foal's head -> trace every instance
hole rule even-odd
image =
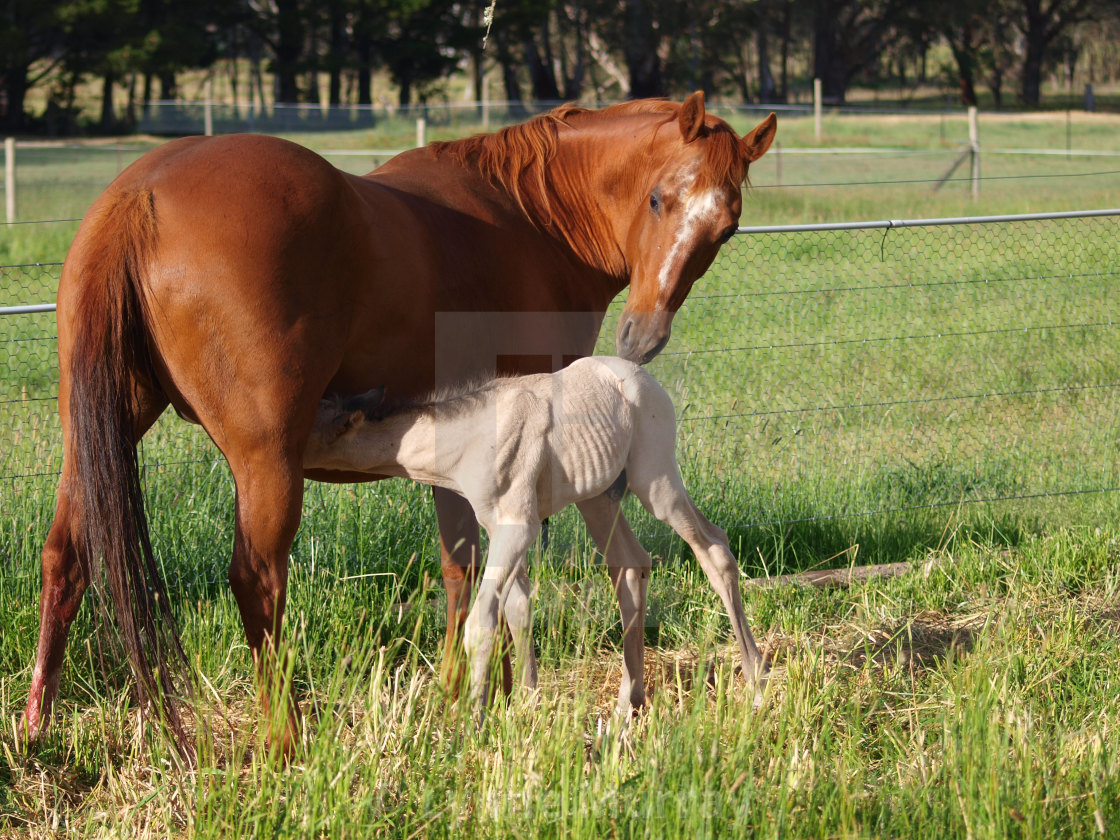
[[[682,104],[675,120],[669,120],[659,131],[648,158],[652,166],[641,175],[637,189],[630,194],[630,221],[621,243],[631,272],[628,299],[619,324],[616,341],[618,356],[643,364],[657,355],[669,339],[673,317],[696,281],[711,265],[720,246],[731,238],[738,225],[742,204],[742,188],[750,164],[766,153],[776,133],[776,116],[772,113],[743,138],[738,137],[725,121],[705,113],[703,92],[695,92]]]
[[[351,435],[368,422],[380,419],[384,401],[385,387],[377,387],[365,393],[348,397],[324,398],[320,402],[307,447],[308,452],[323,453],[342,438]]]

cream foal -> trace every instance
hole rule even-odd
[[[466,623],[464,641],[470,664],[470,699],[484,712],[487,699],[487,670],[501,614],[510,628],[524,686],[535,689],[538,675],[531,634],[527,553],[539,533],[542,519],[576,502],[598,547],[603,551],[620,607],[624,636],[624,668],[618,699],[618,712],[644,704],[643,652],[647,581],[651,561],[623,518],[618,504],[627,486],[653,515],[670,525],[689,545],[726,608],[742,657],[744,675],[755,684],[757,704],[764,682],[764,665],[743,611],[738,582],[739,571],[724,532],[702,516],[684,487],[675,456],[675,416],[670,397],[644,368],[613,356],[580,359],[558,373],[495,379],[471,392],[379,415],[381,390],[345,400],[323,400],[304,458],[305,467],[406,477],[452,490],[468,499],[491,542],[475,602]]]

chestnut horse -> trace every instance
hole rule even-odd
[[[591,354],[608,303],[630,284],[617,336],[618,355],[644,364],[665,347],[674,313],[738,225],[747,167],[769,148],[777,127],[773,113],[743,138],[706,110],[701,92],[683,102],[637,101],[594,111],[568,106],[500,132],[404,152],[366,177],[348,176],[298,144],[256,135],[181,139],[157,148],[126,169],[96,201],[81,224],[62,270],[57,308],[63,460],[55,517],[42,552],[41,631],[23,727],[29,739],[39,734],[56,696],[67,635],[90,580],[105,579],[143,706],[162,705],[174,732],[182,733],[173,701],[189,687],[188,670],[149,541],[137,464],[137,442],[167,407],[203,427],[228,461],[236,487],[235,534],[229,576],[258,676],[260,697],[284,699],[269,732],[286,749],[298,735],[298,708],[277,664],[290,549],[300,520],[304,480],[365,481],[368,475],[302,469],[302,455],[323,393],[356,394],[381,384],[402,395],[425,393],[454,379],[554,371],[571,358]],[[448,606],[447,662],[459,637],[477,564],[478,527],[467,502],[443,489],[434,493]],[[613,518],[590,502],[581,511],[597,544],[607,548]]]

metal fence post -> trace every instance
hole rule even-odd
[[[5,151],[5,193],[6,219],[8,223],[16,222],[15,173],[15,140],[12,136],[5,139],[4,145]]]

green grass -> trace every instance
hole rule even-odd
[[[353,488],[308,484],[305,520],[293,548],[288,624],[307,727],[306,745],[287,768],[270,759],[260,740],[250,662],[225,572],[232,545],[232,485],[228,470],[198,428],[164,417],[144,443],[145,483],[153,536],[190,652],[204,678],[212,736],[197,773],[176,770],[167,747],[138,723],[124,668],[104,661],[89,604],[73,630],[54,728],[32,751],[19,750],[12,734],[29,686],[38,622],[38,553],[51,518],[59,449],[51,316],[4,317],[0,335],[8,350],[0,407],[9,442],[0,459],[5,514],[0,534],[0,836],[501,836],[1008,837],[1114,836],[1120,832],[1120,721],[1115,702],[1120,544],[1115,492],[1088,492],[1120,486],[1112,280],[1120,261],[1114,220],[735,238],[694,291],[675,322],[673,342],[650,368],[676,398],[685,481],[711,519],[727,528],[746,577],[890,561],[910,564],[905,575],[832,590],[791,586],[745,590],[747,615],[775,669],[768,701],[755,713],[737,676],[722,609],[682,544],[628,502],[634,526],[655,556],[646,633],[652,702],[624,737],[600,731],[614,702],[621,657],[617,608],[577,516],[571,510],[553,519],[551,547],[532,556],[536,638],[542,669],[541,703],[500,706],[477,733],[433,680],[443,629],[434,522],[426,489],[397,480]],[[965,185],[809,186],[919,177],[946,167],[954,148],[937,158],[784,157],[781,188],[766,157],[754,171],[744,222],[956,215],[973,210]],[[992,212],[1111,205],[1114,179],[1074,175],[1106,164],[1047,159],[1007,171],[1032,178],[986,182],[978,210]],[[44,219],[75,216],[117,168],[117,153],[68,150],[35,171],[28,199]],[[60,260],[73,227],[63,224],[8,228],[0,234],[0,264]],[[51,299],[57,267],[0,269],[5,304]],[[829,123],[832,144],[921,145],[914,128]],[[1030,123],[1008,129],[1007,145],[1041,144]],[[612,346],[616,305],[604,329],[602,350]]]

